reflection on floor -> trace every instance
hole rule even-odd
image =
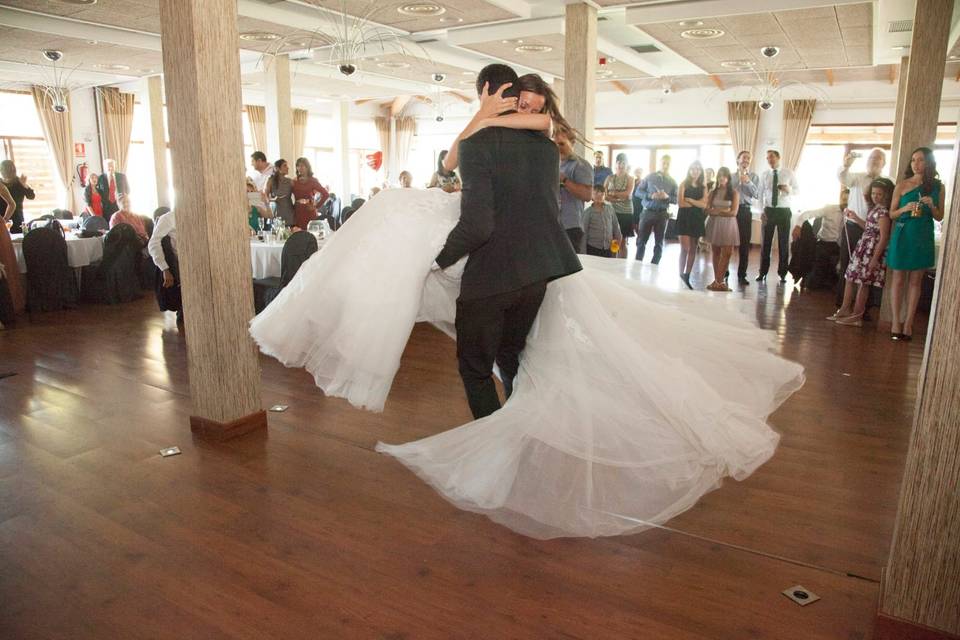
[[[759,323],[778,332],[783,355],[805,364],[809,381],[770,420],[784,438],[776,456],[745,482],[729,482],[663,529],[618,539],[535,541],[518,536],[478,516],[455,510],[396,462],[371,451],[376,441],[400,442],[444,430],[469,419],[456,370],[453,343],[428,326],[415,329],[385,413],[375,416],[321,396],[306,373],[263,359],[263,405],[290,404],[289,412],[271,415],[270,431],[216,447],[191,440],[184,340],[150,300],[116,307],[94,307],[43,316],[0,334],[1,369],[19,374],[0,383],[0,638],[439,638],[697,638],[835,639],[869,637],[880,575],[889,543],[923,343],[891,343],[882,329],[838,327],[823,319],[833,311],[832,294],[752,283],[731,294],[754,302]],[[677,245],[668,245],[660,267],[641,266],[640,276],[677,289]],[[779,593],[798,583],[820,595],[821,601],[801,609]],[[701,257],[693,281],[701,287],[710,280],[710,264]],[[184,453],[161,459],[158,449],[175,445]]]

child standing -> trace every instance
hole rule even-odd
[[[611,248],[615,240],[618,249],[624,240],[617,216],[613,206],[605,201],[605,185],[595,185],[593,191],[593,198],[591,206],[585,209],[582,221],[587,255],[606,257],[616,257],[616,252]]]

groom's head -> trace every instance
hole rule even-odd
[[[478,96],[482,97],[485,84],[488,86],[487,90],[489,94],[494,94],[502,85],[510,83],[513,85],[502,94],[506,97],[517,97],[518,89],[516,85],[518,77],[515,71],[507,65],[497,63],[488,65],[481,70],[477,77],[476,88]]]

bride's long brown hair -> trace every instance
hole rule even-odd
[[[518,96],[520,91],[527,91],[545,97],[545,102],[542,112],[550,116],[556,128],[564,132],[572,144],[578,140],[589,146],[583,135],[572,126],[563,116],[559,107],[559,100],[552,87],[537,74],[530,73],[519,77],[514,84]]]

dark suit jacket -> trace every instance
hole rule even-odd
[[[460,143],[459,154],[462,182],[461,216],[436,261],[443,269],[469,254],[461,284],[460,300],[473,300],[513,291],[535,283],[559,278],[579,271],[582,267],[559,221],[559,153],[555,144],[539,132],[492,127],[483,130]]]
[[[124,173],[115,172],[116,191],[118,198],[120,194],[125,194],[129,195],[130,192],[127,178]],[[98,187],[105,205],[109,200],[109,175],[105,173],[99,176],[98,183]]]

